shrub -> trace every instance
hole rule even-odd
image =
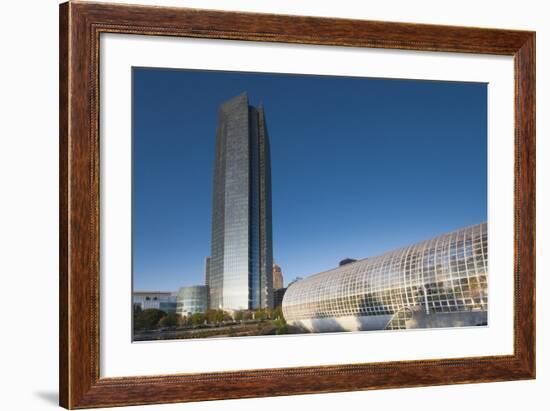
[[[288,334],[288,327],[284,319],[281,319],[273,321],[273,323],[276,327],[276,334],[279,335]]]

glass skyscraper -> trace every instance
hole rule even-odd
[[[263,107],[249,106],[247,93],[243,93],[223,103],[220,108],[217,132],[214,172],[211,252],[208,274],[210,308],[235,310],[246,309],[269,308],[273,306],[272,276],[273,264],[272,240],[271,181],[270,148]]]

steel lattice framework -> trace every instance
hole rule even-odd
[[[408,308],[423,308],[435,313],[487,310],[487,223],[481,223],[402,248],[379,256],[365,259],[311,276],[294,284],[287,289],[282,306],[285,319],[290,322],[300,320],[333,317],[391,315]]]

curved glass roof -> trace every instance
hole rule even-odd
[[[282,307],[284,316],[287,321],[332,317],[385,315],[392,314],[404,309],[422,306],[433,312],[449,312],[487,310],[487,222],[464,228],[374,257],[347,264],[325,272],[308,277],[290,286],[284,296]]]

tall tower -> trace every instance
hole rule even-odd
[[[274,263],[273,266],[273,288],[274,290],[278,289],[282,289],[284,286],[283,275],[282,270],[280,266]]]
[[[205,284],[208,288],[210,285],[210,267],[211,257],[209,256],[208,255],[205,259]]]
[[[206,305],[207,309],[210,309],[209,295],[210,281],[210,268],[211,258],[212,257],[208,256],[205,259],[205,276],[206,296]]]
[[[209,295],[210,307],[235,310],[242,309],[273,308],[272,270],[273,266],[272,233],[270,148],[263,107],[256,108],[248,104],[247,94],[243,93],[223,103],[220,108],[217,132],[214,171],[211,257],[209,271]]]

